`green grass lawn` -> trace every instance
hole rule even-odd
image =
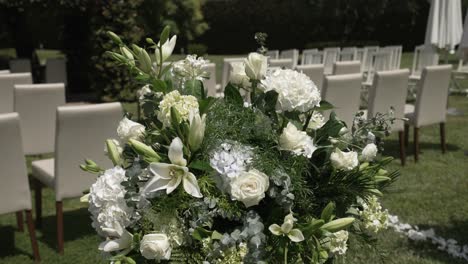
[[[401,169],[401,177],[385,195],[383,205],[390,213],[398,215],[402,221],[425,228],[435,228],[436,234],[448,238],[454,238],[461,244],[468,244],[468,156],[464,155],[468,148],[468,98],[460,96],[451,96],[449,101],[450,107],[455,107],[466,114],[462,116],[449,116],[447,126],[448,152],[443,156],[440,151],[438,126],[429,126],[421,129],[421,151],[420,160],[416,165],[413,161],[412,145],[410,141],[407,166],[402,169],[398,159],[391,164],[391,169]],[[79,203],[78,199],[64,201],[65,255],[60,257],[56,252],[55,225],[56,227],[54,193],[46,188],[43,192],[43,229],[37,231],[40,251],[43,263],[103,263],[97,247],[101,240],[90,225],[91,221],[85,205]],[[428,264],[445,263],[456,264],[465,262],[453,258],[443,252],[439,252],[431,243],[414,243],[389,229],[379,234],[378,248],[386,253],[385,263],[401,263],[408,264],[415,263]],[[28,233],[16,232],[16,221],[14,213],[0,216],[0,263],[32,263],[31,257],[32,253]],[[380,254],[369,248],[352,242],[348,253],[342,263],[380,263]],[[386,142],[386,155],[398,157],[398,143],[396,135],[392,135]],[[218,63],[218,81],[220,81],[221,67],[222,56],[207,56],[210,60]],[[403,54],[402,67],[411,67],[411,54]],[[132,105],[126,105],[126,109],[133,109]]]

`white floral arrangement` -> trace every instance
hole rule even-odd
[[[114,33],[108,33],[120,48],[120,52],[107,52],[118,62],[126,66],[145,86],[137,93],[141,111],[136,119],[128,115],[122,119],[117,129],[118,138],[106,140],[106,154],[116,167],[105,170],[89,160],[81,167],[87,171],[98,174],[97,180],[82,200],[88,202],[94,229],[104,240],[98,247],[112,263],[193,263],[327,263],[346,253],[350,234],[366,236],[387,227],[387,216],[378,203],[376,196],[397,177],[397,173],[382,169],[392,160],[378,155],[382,142],[382,132],[389,128],[384,117],[367,121],[362,119],[349,128],[332,113],[326,119],[321,113],[332,108],[331,104],[321,100],[320,93],[312,80],[302,73],[286,69],[268,70],[267,57],[259,53],[251,53],[245,61],[233,67],[232,79],[225,90],[223,99],[206,97],[202,81],[207,76],[203,70],[205,60],[189,54],[186,59],[164,67],[174,48],[176,37],[169,38],[169,29],[165,28],[158,43],[147,38],[151,52],[132,44],[132,50]],[[242,97],[240,90],[246,91]]]

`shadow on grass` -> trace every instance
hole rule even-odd
[[[384,155],[393,157],[396,159],[400,159],[400,155],[399,140],[389,139],[385,140],[384,153]],[[426,142],[420,142],[419,147],[420,145],[420,155],[424,153],[425,150],[439,150],[441,155],[442,155],[441,148],[440,144],[436,143]],[[414,156],[414,146],[412,142],[410,141],[408,146],[406,148],[406,152],[407,158],[410,156]],[[448,143],[449,144],[446,144],[448,152],[452,152],[460,150],[460,147],[456,145]]]
[[[0,226],[0,258],[17,255],[26,255],[32,258],[34,257],[31,254],[27,252],[17,248],[15,244],[15,231],[16,225],[15,227],[11,226]],[[25,233],[29,238],[29,233],[25,229]]]
[[[96,234],[94,230],[91,226],[91,221],[89,211],[85,208],[81,208],[76,210],[68,211],[64,211],[64,242],[66,243],[69,241],[77,240],[87,235],[92,234]],[[43,242],[53,249],[57,249],[56,226],[57,226],[56,215],[44,216],[42,220],[42,227],[40,230],[42,233],[42,237],[38,239]]]

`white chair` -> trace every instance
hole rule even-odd
[[[360,61],[338,61],[333,64],[333,68],[332,73],[333,75],[352,74],[361,72],[361,65]]]
[[[279,57],[279,50],[269,50],[266,52],[266,56],[270,58],[271,59],[278,59]]]
[[[405,115],[405,105],[408,85],[409,69],[401,69],[403,70],[379,71],[375,73],[373,84],[369,90],[368,109],[367,116],[370,118],[375,117],[376,113],[386,114],[392,107],[394,116],[399,119],[394,122],[392,126],[392,131],[396,131],[399,133],[400,153],[400,157],[402,165],[405,166],[405,158],[406,156],[404,140],[404,123],[402,119]]]
[[[320,64],[314,64],[312,65],[297,65],[296,70],[303,73],[309,77],[314,83],[317,87],[320,92],[322,90],[322,86],[324,74],[324,66]]]
[[[294,66],[294,61],[291,59],[280,59],[276,60],[272,59],[273,60],[269,60],[269,67],[273,68],[276,67],[286,69],[292,69],[296,66]]]
[[[55,191],[57,226],[58,253],[63,254],[64,249],[63,232],[63,207],[62,200],[70,198],[74,198],[82,196],[83,191],[87,190],[95,180],[95,176],[81,170],[79,165],[84,159],[88,158],[94,161],[103,168],[108,168],[112,166],[109,160],[104,156],[103,149],[103,143],[106,139],[115,138],[117,125],[122,118],[122,108],[120,103],[104,103],[106,104],[87,105],[61,106],[57,108],[57,120],[55,150],[55,158],[39,160],[32,162],[32,175],[36,181],[35,187],[36,215],[36,225],[39,229],[41,225],[42,212],[41,191],[43,185],[51,188]]]
[[[322,51],[324,51],[324,57],[323,62],[325,69],[325,73],[326,75],[331,74],[333,69],[333,65],[338,59],[340,51],[340,48],[334,47],[332,48],[326,48]]]
[[[418,83],[416,100],[415,105],[405,105],[405,115],[408,120],[407,125],[405,128],[405,137],[407,137],[409,130],[409,126],[414,126],[414,156],[416,163],[419,158],[419,127],[440,123],[440,133],[442,154],[446,152],[445,131],[446,113],[447,107],[448,91],[451,77],[452,65],[439,65],[437,66],[428,66],[424,68],[421,75],[421,79]]]
[[[360,101],[360,92],[362,75],[360,74],[336,75],[325,76],[323,86],[323,91],[322,98],[327,101],[333,104],[335,108],[334,110],[339,118],[346,123],[349,128],[352,127],[355,114],[359,111]],[[328,114],[324,115],[328,117]]]
[[[0,166],[2,169],[0,175],[1,184],[0,185],[0,214],[16,212],[18,228],[20,232],[24,232],[23,223],[23,210],[25,211],[27,224],[33,251],[33,255],[36,262],[40,262],[40,258],[31,211],[32,207],[31,202],[31,196],[28,179],[25,156],[22,150],[21,133],[19,122],[19,115],[16,113],[9,113],[5,114],[0,114]]]
[[[28,155],[34,155],[54,152],[56,116],[56,111],[57,107],[65,104],[65,90],[63,82],[53,84],[41,84],[15,85],[14,102],[14,111],[18,113],[21,117],[20,122],[22,133],[22,139],[24,152]]]
[[[0,77],[0,113],[8,113],[13,112],[14,94],[14,84],[32,84],[32,78],[30,73],[13,73],[11,74],[1,74]]]
[[[341,50],[339,56],[339,61],[352,61],[357,60],[357,48],[355,47],[346,47],[342,49]]]
[[[400,68],[402,51],[402,46],[387,46],[382,49],[387,50],[391,52],[391,70],[398,69]]]
[[[324,65],[323,64],[324,55],[323,51],[319,51],[316,49],[311,49],[309,50],[304,50],[302,54],[301,61],[301,65],[320,64]]]
[[[223,64],[222,83],[222,89],[224,89],[229,82],[230,78],[231,67],[230,63],[233,62],[243,62],[245,58],[241,58],[239,57],[237,58],[224,58],[223,60]]]
[[[9,67],[11,72],[14,73],[23,73],[32,72],[31,69],[31,63],[30,59],[22,58],[18,58],[20,59],[13,59],[9,61]]]
[[[208,72],[210,74],[209,79],[204,79],[203,82],[204,86],[207,96],[214,97],[217,95],[216,73],[216,64],[214,63],[209,63],[205,65],[204,70]]]
[[[366,72],[368,71],[372,64],[373,59],[371,56],[371,54],[375,53],[380,50],[378,46],[365,46],[364,49],[364,53],[362,61],[363,65],[363,71]]]
[[[62,58],[51,58],[46,60],[45,73],[45,77],[46,83],[63,83],[67,86],[67,74],[66,59]]]
[[[429,66],[437,65],[439,60],[439,56],[436,49],[431,46],[422,45],[415,47],[412,68],[410,78],[411,80],[415,80],[416,81],[420,79],[422,70],[426,67]]]
[[[10,74],[11,73],[10,70],[0,70],[0,74]]]
[[[369,56],[370,60],[370,64],[367,71],[367,75],[366,80],[363,84],[365,86],[371,86],[374,78],[374,73],[378,71],[386,71],[391,70],[391,51],[387,50],[378,50],[380,51],[370,53]]]
[[[281,51],[279,58],[280,59],[291,59],[293,64],[292,63],[292,67],[288,69],[292,69],[297,66],[298,61],[299,57],[299,50],[295,49],[288,49],[290,50],[285,50]]]

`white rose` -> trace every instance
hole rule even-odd
[[[347,171],[351,170],[357,166],[358,166],[358,156],[357,152],[352,151],[348,152],[343,152],[339,149],[338,148],[331,154],[330,158],[332,165],[337,169],[339,169]]]
[[[257,170],[253,169],[247,172],[241,172],[237,178],[231,182],[231,195],[233,199],[243,202],[246,207],[250,207],[256,205],[265,197],[265,193],[268,189],[269,185],[269,179],[267,175]]]
[[[309,136],[308,136],[306,132],[298,130],[294,124],[290,123],[284,128],[282,133],[279,138],[279,143],[280,149],[287,150],[292,152],[297,155],[302,155],[308,158],[311,158],[313,153],[317,148],[313,145],[313,139]]]
[[[315,130],[320,129],[325,123],[325,119],[323,115],[318,112],[316,112],[314,111],[310,120],[309,125],[308,123],[308,128]]]
[[[248,58],[244,60],[245,64],[245,72],[247,76],[251,79],[256,80],[261,80],[266,75],[267,67],[268,67],[267,62],[267,57],[266,57],[261,54],[253,52],[249,54]]]
[[[377,147],[374,143],[370,143],[369,145],[368,143],[362,151],[362,158],[366,161],[372,161],[376,156],[378,151]]]
[[[122,142],[126,142],[130,139],[134,139],[136,140],[140,139],[145,131],[145,127],[139,123],[130,120],[126,117],[124,117],[120,122],[118,127],[117,129],[117,133],[120,138]]]
[[[244,87],[250,87],[250,84],[249,79],[245,72],[245,64],[242,62],[232,62],[231,65],[230,78],[230,82],[236,85],[238,85]]]
[[[169,260],[171,256],[171,248],[168,237],[164,234],[146,234],[140,242],[140,251],[143,257],[147,259],[165,260]]]

